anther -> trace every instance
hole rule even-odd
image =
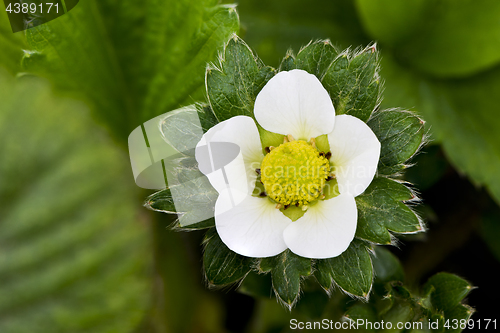
[[[273,146],[269,146],[268,149],[269,147],[269,152],[273,150],[274,149],[276,148]]]
[[[324,200],[326,196],[323,194],[321,195],[320,195],[319,199],[323,200],[323,198]]]
[[[316,148],[316,143],[315,138],[311,138],[310,141],[311,146],[314,148]]]
[[[278,209],[280,209],[284,206],[282,204],[278,203],[275,208]]]
[[[289,134],[286,136],[288,141],[290,142],[295,141],[294,137],[290,134]]]
[[[305,211],[309,208],[308,207],[307,205],[303,205],[302,207],[302,211]]]
[[[284,206],[284,210],[287,210],[285,209],[289,208],[290,205],[289,204]]]
[[[265,151],[267,155],[270,151],[270,147],[265,147]]]
[[[322,157],[326,156],[325,155],[325,153],[323,152],[319,152],[319,156]]]
[[[255,172],[259,175],[261,174],[261,170],[262,169],[258,168],[254,170],[256,171]]]
[[[260,193],[259,196],[262,197],[267,197],[267,193],[264,191]]]
[[[325,158],[328,160],[331,158],[332,154],[330,151],[326,153]]]

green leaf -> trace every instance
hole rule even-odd
[[[205,98],[204,74],[207,62],[215,60],[217,51],[232,34],[238,30],[238,17],[234,7],[229,5],[219,5],[217,0],[190,1],[184,0],[166,3],[162,1],[130,2],[104,1],[81,1],[75,9],[59,18],[27,31],[27,40],[31,51],[26,54],[23,62],[25,70],[46,76],[60,88],[92,103],[94,115],[108,126],[119,139],[124,140],[132,130],[144,122],[163,113]]]
[[[460,324],[456,329],[453,329],[453,324],[455,319],[458,323],[466,321],[464,322],[468,323],[468,321],[474,312],[474,309],[467,305],[459,304],[453,308],[449,310],[445,311],[445,317],[449,322],[451,327],[445,331],[448,332],[460,332],[464,331],[460,328]]]
[[[325,88],[329,93],[334,105],[337,114],[347,114],[352,115],[366,122],[379,102],[380,82],[378,73],[379,69],[378,52],[374,46],[370,46],[359,52],[344,51],[332,63],[323,77],[322,82]]]
[[[481,0],[477,1],[463,0],[459,1],[451,0],[436,1],[426,0],[413,0],[402,3],[396,1],[384,0],[375,2],[368,0],[358,0],[356,4],[365,26],[373,39],[388,43],[390,47],[398,49],[397,53],[403,63],[433,76],[446,77],[465,76],[482,71],[499,63],[500,59],[500,46],[493,41],[500,39],[500,27],[496,24],[500,13],[500,3],[493,0]]]
[[[329,40],[319,40],[321,41],[311,42],[306,46],[300,50],[295,59],[295,68],[304,70],[316,76],[321,80],[332,63],[339,53],[333,46]]]
[[[204,269],[207,281],[212,285],[217,286],[221,286],[233,283],[238,281],[245,277],[251,269],[251,267],[253,260],[252,258],[242,256],[230,250],[222,241],[214,228],[210,228],[205,237],[205,246],[203,260]]]
[[[207,91],[211,106],[218,120],[223,121],[237,115],[244,115],[253,117],[253,106],[257,95],[270,78],[276,73],[273,68],[266,66],[255,56],[246,43],[234,34],[225,47],[224,54],[217,66],[208,67],[206,75]]]
[[[391,174],[405,168],[404,163],[412,157],[418,150],[422,144],[424,132],[424,122],[411,112],[394,109],[382,111],[375,113],[371,119],[367,123],[377,136],[381,144],[381,152],[378,169],[379,173],[386,174]]]
[[[388,282],[395,281],[404,281],[404,272],[400,262],[397,257],[388,250],[381,246],[375,246],[375,256],[373,260],[373,266],[376,278],[375,281],[376,284],[384,284]]]
[[[438,273],[429,279],[424,287],[425,290],[434,289],[431,293],[431,300],[434,307],[439,310],[447,311],[451,310],[459,304],[467,295],[471,291],[472,287],[467,281],[455,275],[447,273]]]
[[[371,289],[373,280],[373,272],[372,261],[366,245],[364,242],[355,239],[350,245],[348,249],[339,256],[333,258],[316,260],[316,270],[314,274],[318,281],[324,289],[329,290],[333,287],[334,283],[342,289],[346,293],[367,299]]]
[[[288,249],[276,256],[262,259],[260,263],[260,270],[264,272],[271,272],[272,278],[273,289],[278,299],[290,309],[297,302],[300,292],[301,276],[308,276],[312,273],[311,259],[298,256],[289,250]]]
[[[412,192],[404,185],[393,180],[381,177],[374,179],[370,185],[363,194],[355,198],[358,210],[358,223],[356,233],[356,237],[378,244],[391,244],[391,235],[389,231],[397,233],[413,233],[420,232],[424,230],[419,219],[415,213],[402,202],[414,198]]]
[[[0,134],[2,145],[2,158],[0,162],[0,273],[2,284],[0,291],[0,331],[4,333],[15,332],[129,332],[140,324],[148,309],[150,252],[147,239],[149,231],[146,225],[137,221],[136,188],[131,179],[127,158],[99,128],[95,127],[87,116],[88,110],[78,102],[55,98],[45,83],[33,78],[13,79],[0,69]]]

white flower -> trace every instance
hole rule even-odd
[[[355,117],[347,115],[335,115],[335,110],[328,93],[316,77],[302,70],[294,70],[287,72],[280,72],[269,81],[258,95],[255,102],[254,115],[259,125],[265,130],[283,135],[284,143],[265,154],[262,146],[258,127],[252,118],[245,116],[236,116],[218,124],[206,132],[196,148],[216,142],[227,142],[236,144],[241,149],[232,155],[237,157],[224,167],[216,166],[211,158],[207,161],[197,150],[196,157],[202,171],[219,194],[215,207],[215,222],[217,231],[222,240],[232,251],[248,257],[268,257],[276,255],[288,248],[297,255],[310,258],[328,258],[338,256],[348,248],[355,235],[357,220],[357,209],[354,197],[364,192],[375,176],[380,153],[380,143],[370,128],[362,121]],[[325,153],[316,149],[315,138],[327,134],[330,151]],[[338,189],[335,197],[329,187],[337,184]],[[212,145],[212,156],[216,156],[216,145]]]

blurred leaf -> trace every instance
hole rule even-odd
[[[404,163],[412,157],[418,150],[422,144],[424,132],[424,122],[411,112],[393,109],[376,112],[368,122],[368,124],[377,136],[381,144],[381,152],[378,169],[378,173],[390,175],[405,168]]]
[[[248,257],[242,256],[230,250],[222,241],[214,228],[210,228],[205,237],[205,247],[203,259],[205,275],[208,281],[211,285],[220,286],[236,282],[245,277],[251,269],[251,265],[254,259]]]
[[[464,171],[478,184],[486,186],[498,202],[500,202],[500,179],[497,174],[500,166],[500,121],[495,112],[497,106],[500,101],[497,92],[500,88],[500,67],[492,71],[468,79],[458,80],[436,81],[421,85],[420,92],[425,105],[422,109],[423,116],[433,125],[433,130],[436,137],[441,142],[448,157],[459,171]]]
[[[246,43],[234,34],[226,46],[218,67],[209,67],[206,74],[207,92],[213,111],[219,121],[224,121],[234,116],[241,115],[253,117],[253,106],[257,95],[270,78],[275,75],[275,69],[264,65],[252,52]]]
[[[481,219],[481,236],[488,246],[493,255],[500,261],[500,242],[497,240],[500,239],[500,223],[497,222],[500,220],[500,213],[497,209],[493,211],[488,211],[484,213]]]
[[[378,74],[379,69],[378,54],[374,46],[369,46],[362,51],[356,53],[345,51],[334,60],[321,80],[325,88],[329,93],[335,108],[336,114],[347,114],[352,115],[366,122],[374,110],[379,100],[380,82]]]
[[[391,244],[391,236],[389,231],[397,233],[414,233],[423,231],[423,228],[417,215],[401,201],[413,199],[413,195],[409,189],[404,185],[395,181],[381,177],[375,178],[362,195],[356,197],[356,201],[358,209],[358,223],[356,233],[356,237],[378,244]]]
[[[371,305],[364,303],[358,303],[348,309],[345,314],[345,317],[355,322],[358,320],[364,320],[365,322],[369,322],[374,323],[378,321],[378,316],[374,309]],[[365,327],[361,327],[361,331],[366,332],[376,332],[375,328]]]
[[[270,274],[259,274],[253,271],[246,276],[241,285],[238,289],[238,291],[251,296],[256,297],[271,298],[273,294],[272,283]]]
[[[15,80],[0,72],[0,134],[2,145],[2,157],[0,163],[0,278],[2,285],[0,292],[0,332],[130,332],[139,325],[146,313],[149,295],[147,267],[151,265],[147,240],[148,229],[139,222],[136,206],[136,195],[125,156],[91,123],[86,115],[87,110],[79,103],[54,98],[44,82],[30,78]]]
[[[371,289],[373,280],[373,272],[372,261],[369,254],[368,249],[365,243],[358,240],[354,240],[346,251],[337,257],[326,259],[319,259],[315,261],[316,268],[315,275],[322,287],[328,290],[332,288],[334,283],[344,291],[349,294],[367,299]]]
[[[62,89],[72,91],[93,103],[95,115],[109,127],[121,139],[125,139],[132,130],[143,122],[161,114],[205,97],[204,72],[207,61],[214,60],[217,51],[233,32],[238,30],[238,17],[233,6],[219,5],[217,0],[192,1],[188,0],[167,2],[154,0],[139,2],[93,1],[83,1],[69,13],[55,20],[27,31],[27,40],[33,51],[26,53],[23,63],[26,70],[47,76]]]
[[[308,276],[312,273],[311,259],[298,256],[289,250],[288,249],[276,256],[262,259],[260,265],[260,270],[264,272],[271,272],[273,288],[277,297],[290,309],[295,304],[298,299],[300,291],[301,276]]]
[[[273,1],[259,0],[239,0],[238,8],[241,13],[242,27],[244,31],[244,40],[256,50],[260,57],[266,64],[277,67],[283,56],[289,48],[299,50],[301,46],[307,45],[310,40],[325,39],[330,39],[334,45],[342,49],[352,46],[365,45],[371,42],[366,36],[358,19],[355,7],[355,3],[351,0],[323,1],[310,6],[305,6],[302,0],[277,0]]]
[[[393,281],[404,281],[404,272],[400,262],[397,257],[384,247],[380,246],[375,246],[375,256],[372,260],[376,278],[374,283],[383,284]]]
[[[449,166],[449,165],[439,145],[428,145],[422,149],[422,151],[411,161],[418,167],[406,169],[405,174],[405,179],[416,186],[422,191],[428,189],[440,180],[445,174]]]
[[[358,0],[356,4],[364,25],[372,38],[386,43],[392,48],[397,48],[397,54],[401,62],[433,76],[444,77],[454,77],[470,75],[492,67],[500,61],[500,45],[496,42],[500,37],[500,27],[497,22],[500,14],[500,2],[493,0],[445,0],[439,1],[423,0],[413,0],[402,2],[395,0],[386,0],[374,2],[369,0]]]
[[[26,48],[24,37],[23,33],[12,33],[11,27],[10,27],[6,11],[0,10],[0,66],[8,70],[13,74],[19,71],[24,48]]]

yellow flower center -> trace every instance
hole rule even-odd
[[[261,180],[268,196],[277,202],[285,206],[290,205],[295,205],[300,206],[307,205],[320,197],[330,170],[329,161],[315,148],[305,141],[297,140],[296,141],[286,142],[270,151],[264,158],[261,165]]]

